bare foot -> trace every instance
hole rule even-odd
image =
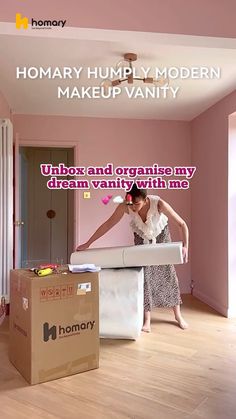
[[[180,327],[180,328],[184,330],[188,328],[188,323],[182,318],[184,317],[177,317],[175,318],[178,323]]]
[[[150,324],[147,323],[147,325],[145,322],[142,328],[142,331],[148,333],[152,332],[151,331],[151,327]]]

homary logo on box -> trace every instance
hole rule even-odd
[[[66,23],[66,20],[48,20],[50,19],[42,20],[37,20],[33,18],[31,20],[31,28],[34,29],[50,29],[53,27],[64,27]],[[22,29],[20,28],[26,29],[28,28],[29,20],[27,17],[22,17],[21,13],[16,13],[16,28],[18,29]]]
[[[50,327],[48,322],[43,323],[43,340],[48,343],[49,337],[53,340],[57,339],[57,337],[62,338],[72,336],[80,333],[80,331],[85,330],[92,330],[95,324],[95,320],[91,321],[83,322],[75,324],[74,324],[70,326],[63,326],[59,325],[59,326],[54,325]]]

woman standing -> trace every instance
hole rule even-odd
[[[130,226],[134,234],[134,241],[135,245],[140,245],[148,243],[166,243],[171,242],[171,239],[168,224],[168,219],[172,219],[179,227],[183,244],[183,259],[186,264],[188,260],[188,228],[185,222],[173,209],[170,205],[157,196],[153,195],[147,195],[147,189],[139,189],[135,184],[126,196],[126,202],[119,205],[109,219],[99,227],[86,243],[77,247],[77,251],[85,250],[96,240],[102,236],[121,220],[124,214],[128,214],[130,218]],[[151,332],[151,310],[156,307],[172,307],[176,321],[182,329],[186,329],[188,326],[181,314],[180,305],[182,303],[180,295],[178,280],[175,269],[173,265],[160,265],[158,266],[150,266],[144,267],[144,321],[142,330],[146,332]]]

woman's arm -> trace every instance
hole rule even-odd
[[[161,199],[158,202],[158,211],[164,213],[168,218],[173,220],[179,227],[181,232],[181,236],[183,243],[183,253],[184,261],[186,262],[188,261],[188,257],[189,237],[189,231],[187,225],[183,219],[176,213],[170,205]]]
[[[113,213],[110,218],[103,223],[95,232],[89,239],[87,242],[77,247],[76,250],[77,251],[85,250],[87,248],[95,241],[101,237],[106,233],[120,221],[123,216],[125,212],[125,204],[120,204]]]

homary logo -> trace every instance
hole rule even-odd
[[[66,23],[66,20],[47,20],[49,19],[43,20],[37,20],[33,18],[31,20],[31,29],[50,29],[53,27],[64,27]],[[29,19],[26,17],[22,17],[21,13],[16,13],[16,26],[17,30],[22,28],[27,29],[29,24]]]
[[[43,323],[43,340],[48,343],[49,337],[53,340],[57,339],[57,337],[62,338],[75,335],[80,333],[80,331],[85,330],[92,330],[95,324],[95,320],[91,321],[83,322],[75,324],[74,324],[70,326],[63,326],[59,325],[59,326],[54,325],[50,327],[48,322]]]

